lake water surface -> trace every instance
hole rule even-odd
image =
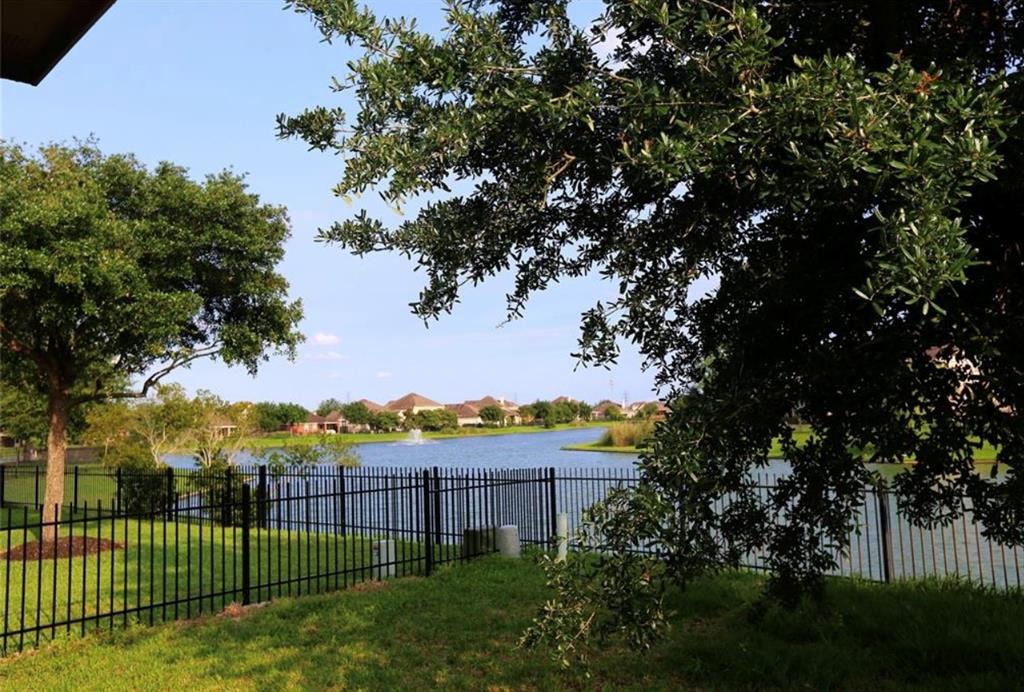
[[[419,468],[440,467],[483,468],[528,468],[585,466],[591,468],[633,468],[637,455],[617,453],[565,451],[560,448],[565,445],[589,443],[598,440],[603,432],[602,428],[582,428],[547,432],[487,436],[479,435],[439,440],[427,440],[418,445],[401,442],[367,443],[355,446],[364,467],[406,467]],[[169,455],[166,459],[171,466],[190,469],[196,465],[194,459],[189,455]],[[260,459],[245,451],[236,458],[238,464],[258,463]]]

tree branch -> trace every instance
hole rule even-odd
[[[143,382],[142,386],[138,391],[116,392],[110,393],[102,391],[102,383],[98,382],[93,392],[89,394],[79,396],[72,399],[72,404],[76,405],[92,401],[99,401],[109,399],[145,398],[150,390],[159,383],[161,379],[176,369],[195,360],[217,355],[221,349],[221,344],[216,343],[206,348],[191,352],[186,356],[175,356],[169,364],[153,373]]]
[[[49,371],[52,365],[47,357],[40,350],[29,347],[13,336],[12,332],[6,326],[3,321],[0,321],[0,334],[3,334],[9,349],[17,353],[24,355],[32,360],[44,370]]]

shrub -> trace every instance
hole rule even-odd
[[[163,467],[156,464],[148,448],[138,443],[124,443],[109,448],[103,458],[104,465],[113,469],[121,468],[121,510],[129,514],[162,512],[169,506],[166,478]]]
[[[650,421],[632,422],[616,423],[608,427],[598,442],[598,446],[619,447],[645,447],[654,432],[654,422]]]
[[[242,501],[242,486],[245,481],[244,476],[236,471],[235,466],[221,453],[217,453],[209,464],[195,470],[192,483],[201,495],[201,502],[212,519],[226,526],[241,526],[243,514]],[[250,527],[255,523],[255,509],[250,507]]]

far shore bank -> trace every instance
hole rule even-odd
[[[559,448],[566,451],[599,452],[629,454],[639,454],[642,450],[639,448],[631,446],[620,447],[610,446],[601,446],[598,442],[590,443],[563,445]]]
[[[602,445],[599,441],[589,443],[565,445],[560,448],[567,451],[607,453],[638,454],[645,450],[634,446],[620,447]],[[987,465],[996,464],[996,450],[987,444],[975,452],[974,464]],[[781,447],[776,440],[768,454],[768,459],[785,459]],[[913,465],[917,463],[916,459],[908,458],[896,465]]]
[[[423,439],[441,440],[471,437],[512,435],[517,434],[533,434],[606,427],[608,423],[596,421],[581,423],[561,424],[551,427],[524,425],[489,428],[462,428],[458,431],[438,432],[422,432]],[[262,436],[245,438],[241,447],[250,450],[256,450],[295,444],[315,444],[321,437],[315,434],[305,435],[271,434]],[[408,439],[408,430],[383,433],[341,433],[331,436],[353,445],[395,442]]]

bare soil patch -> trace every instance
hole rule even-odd
[[[123,548],[123,544],[117,543],[107,539],[84,536],[76,536],[71,538],[65,537],[52,542],[33,541],[16,546],[5,552],[0,552],[0,560],[31,560],[75,557]]]
[[[224,619],[238,620],[260,608],[266,607],[269,603],[267,601],[248,605],[243,605],[237,602],[233,602],[227,605],[221,612],[216,615],[217,618]]]

